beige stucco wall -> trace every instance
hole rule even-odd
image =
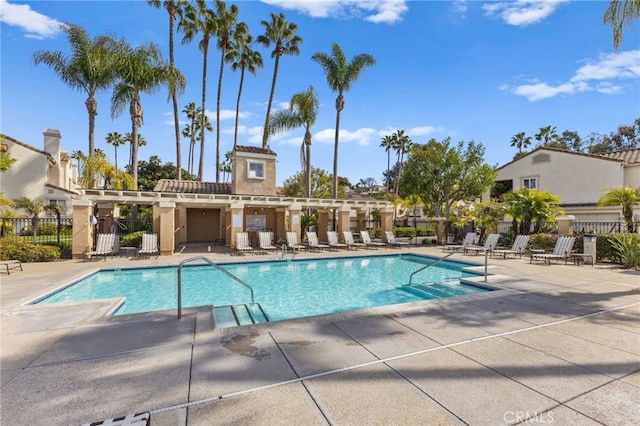
[[[276,159],[275,155],[235,152],[235,156],[233,162],[232,194],[258,195],[276,195]],[[260,178],[249,178],[247,174],[248,160],[264,162],[265,166],[265,174],[264,179]]]
[[[630,165],[625,167],[624,172],[624,184],[630,186],[634,188],[640,188],[640,164]]]

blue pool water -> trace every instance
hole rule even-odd
[[[219,264],[225,269],[254,288],[256,302],[260,304],[271,320],[289,319],[394,304],[418,301],[438,297],[406,289],[410,274],[435,259],[423,256],[404,254],[388,256],[370,256],[346,258],[288,260],[282,261]],[[108,269],[99,271],[37,302],[50,303],[122,297],[126,298],[124,305],[118,310],[117,315],[172,309],[177,308],[177,266],[154,268]],[[250,291],[210,265],[188,265],[182,268],[182,307],[209,305],[219,306],[251,303]],[[428,268],[414,277],[413,283],[452,281],[457,295],[486,291],[480,288],[459,284],[458,278],[474,275],[460,271],[471,264],[444,261],[435,266]]]

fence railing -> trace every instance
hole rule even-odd
[[[497,227],[497,232],[502,234],[511,230],[513,226],[511,221],[500,221]],[[557,232],[557,222],[546,222],[541,225],[541,232]],[[536,223],[532,222],[529,226],[529,234],[533,233],[536,228]],[[518,228],[520,232],[524,224],[518,223]]]
[[[627,225],[625,221],[573,221],[573,228],[574,232],[582,234],[585,233],[594,233],[598,234],[627,232]],[[634,229],[638,229],[639,222],[634,223]]]
[[[39,219],[35,229],[36,233],[35,242],[43,244],[59,244],[70,246],[73,238],[72,228],[73,223],[72,218],[61,218],[60,224],[56,218],[45,217]],[[4,218],[0,219],[0,238],[18,238],[33,242],[33,233],[32,219],[27,216],[22,218]]]

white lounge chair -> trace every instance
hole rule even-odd
[[[349,248],[347,244],[339,242],[337,232],[333,231],[328,231],[327,234],[328,243],[330,247],[341,249],[347,249]]]
[[[138,251],[138,256],[143,255],[154,255],[158,257],[159,250],[158,241],[158,237],[156,233],[152,233],[150,234],[143,234],[142,239],[141,247]]]
[[[119,239],[114,232],[109,234],[98,234],[98,236],[95,250],[86,253],[86,258],[90,259],[95,256],[104,256],[104,260],[106,261],[106,257],[110,255],[114,256],[117,251]]]
[[[490,253],[497,245],[500,235],[501,234],[489,234],[485,240],[484,246],[472,245],[464,247],[464,253],[474,252],[476,255],[480,252],[485,252]]]
[[[409,246],[409,243],[407,242],[402,241],[398,241],[392,231],[385,231],[385,235],[387,240],[387,244],[393,247]]]
[[[235,254],[239,254],[249,252],[253,253],[253,247],[250,246],[249,241],[248,232],[236,232],[236,243],[234,249]]]
[[[0,261],[0,266],[6,267],[6,271],[9,276],[10,274],[10,269],[15,269],[19,267],[22,272],[23,270],[20,260],[14,260],[16,259],[12,260],[8,260]]]
[[[372,241],[372,240],[368,231],[369,230],[361,230],[360,233],[363,242],[366,246],[367,247],[371,246],[372,247],[385,247],[386,245],[385,243]]]
[[[319,243],[317,235],[317,233],[313,231],[306,232],[308,241],[309,247],[310,248],[314,248],[318,250],[318,251],[324,249],[330,249],[330,246],[327,244],[323,244]]]
[[[366,249],[367,245],[365,243],[355,242],[353,235],[351,231],[343,231],[344,240],[348,247],[351,248],[355,248],[356,250],[360,247]]]
[[[278,250],[278,247],[272,243],[273,237],[273,233],[264,231],[262,232],[258,232],[259,242],[259,249],[265,252]]]
[[[552,260],[560,260],[564,259],[566,265],[571,255],[572,250],[575,242],[575,237],[568,237],[559,236],[553,251],[553,253],[532,253],[530,257],[530,264],[535,260],[542,260],[550,265]]]
[[[287,243],[288,248],[294,252],[294,254],[296,250],[299,252],[304,249],[305,251],[307,248],[307,246],[298,243],[297,233],[293,231],[290,231],[286,233]]]
[[[514,256],[517,255],[521,258],[523,253],[526,251],[527,246],[530,239],[530,235],[517,235],[511,248],[512,249],[499,249],[491,251],[491,258],[494,254],[497,255],[502,255],[505,260],[509,254],[513,254]]]
[[[462,243],[462,244],[455,245],[457,244],[448,244],[444,246],[443,247],[443,251],[453,251],[466,248],[467,247],[474,245],[477,234],[474,232],[468,232],[465,236],[465,237]]]

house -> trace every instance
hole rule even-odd
[[[587,154],[546,147],[539,147],[531,152],[500,167],[491,194],[485,194],[484,199],[499,195],[510,190],[516,190],[522,187],[535,188],[550,192],[560,198],[562,207],[567,215],[573,215],[579,221],[597,221],[620,220],[622,210],[619,206],[597,207],[597,202],[608,189],[628,185],[635,188],[640,187],[640,149],[630,149],[599,154]],[[640,215],[640,209],[637,205],[633,214]]]
[[[72,212],[71,197],[77,194],[77,165],[73,163],[68,152],[61,149],[61,136],[59,131],[54,129],[47,129],[43,132],[44,138],[44,149],[40,149],[11,137],[4,135],[0,149],[9,153],[16,161],[0,178],[0,191],[6,199],[13,200],[22,197],[27,197],[32,200],[42,200],[48,205],[59,205],[63,207],[62,216],[71,216]]]

